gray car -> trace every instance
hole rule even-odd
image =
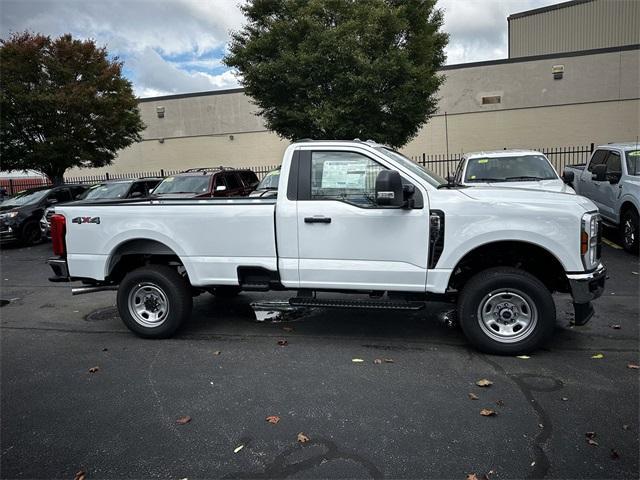
[[[639,225],[640,199],[640,144],[635,143],[615,143],[599,146],[595,150],[587,164],[573,165],[565,167],[564,180],[574,188],[578,194],[591,199],[597,206],[604,222],[620,229],[623,246],[629,252],[638,253],[640,241]]]

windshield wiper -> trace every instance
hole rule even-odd
[[[541,180],[545,180],[545,178],[534,176],[514,176],[512,177],[508,177],[504,180],[508,181],[527,180],[537,180],[535,181]]]
[[[470,179],[466,181],[469,182],[474,183],[485,182],[504,182],[508,180],[504,178],[477,178],[475,179]]]

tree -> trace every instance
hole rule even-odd
[[[72,167],[99,167],[111,164],[117,151],[141,139],[140,133],[144,128],[130,82],[122,76],[122,63],[117,59],[109,60],[106,48],[98,48],[92,40],[76,40],[67,34],[53,40],[46,36],[24,32],[0,41],[0,63],[2,70],[0,81],[0,110],[1,114],[0,149],[3,170],[18,169],[34,169],[46,174],[53,183],[61,183],[66,170]]]
[[[251,0],[242,8],[247,20],[246,26],[232,35],[229,52],[223,61],[240,73],[242,86],[258,107],[268,127],[282,137],[293,140],[308,137],[316,139],[371,139],[397,147],[404,145],[435,112],[437,107],[437,92],[444,79],[438,72],[445,60],[444,48],[448,41],[448,35],[440,30],[443,22],[442,12],[435,8],[435,0]]]

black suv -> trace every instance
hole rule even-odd
[[[259,182],[255,173],[251,170],[226,167],[215,167],[213,168],[196,168],[165,178],[153,192],[153,197],[172,198],[201,198],[245,196],[255,189]]]
[[[41,240],[41,233],[39,222],[46,207],[56,204],[60,204],[72,201],[89,187],[81,185],[61,185],[55,187],[47,186],[25,190],[5,199],[0,205],[0,244],[13,243],[20,243],[26,245],[31,245]]]

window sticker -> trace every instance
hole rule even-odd
[[[479,160],[478,161],[479,164],[484,164],[488,163],[488,159],[481,159]]]
[[[627,156],[634,157],[639,157],[640,155],[640,150],[637,151],[627,152]]]
[[[474,179],[476,179],[476,175],[472,175],[470,178],[473,180]]]
[[[368,161],[364,158],[363,160],[343,161],[334,161],[328,160],[323,163],[321,189],[364,189]]]

